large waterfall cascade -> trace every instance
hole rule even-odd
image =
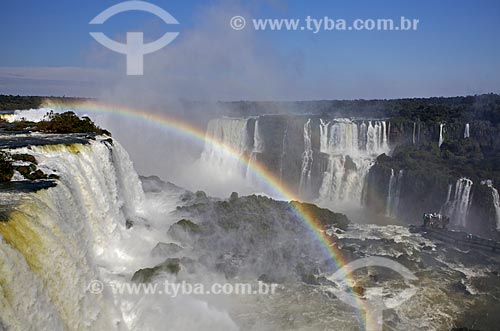
[[[448,189],[447,200],[441,208],[441,212],[449,216],[454,224],[459,226],[466,227],[467,218],[472,201],[472,189],[473,183],[471,179],[465,178],[459,178],[454,185],[455,187],[454,193],[452,194],[452,187],[451,183]]]
[[[246,176],[247,169],[240,161],[224,148],[226,146],[230,147],[232,151],[241,156],[247,154],[251,155],[252,151],[256,151],[249,137],[247,127],[248,123],[248,119],[241,119],[223,118],[209,121],[207,128],[206,136],[208,139],[205,145],[201,158],[205,163],[218,168],[230,174]],[[261,143],[258,137],[254,137],[256,148],[262,148]],[[215,144],[211,142],[213,140],[221,144]],[[256,124],[256,131],[258,131],[258,124]]]
[[[180,194],[165,191],[145,195],[140,182],[127,153],[115,139],[97,137],[95,141],[90,140],[88,144],[35,146],[17,149],[12,152],[32,154],[37,159],[39,168],[47,173],[57,173],[60,177],[56,187],[24,194],[8,222],[0,223],[0,330],[18,331],[63,330],[91,331],[96,330],[138,331],[163,329],[165,325],[178,330],[190,320],[191,329],[223,330],[236,330],[234,323],[223,310],[219,311],[200,299],[186,297],[180,304],[169,297],[119,292],[112,283],[129,283],[135,271],[163,262],[164,258],[152,256],[151,252],[158,243],[171,240],[166,234],[170,226],[178,220],[172,213],[180,201]],[[102,291],[96,291],[92,285],[101,286]],[[197,321],[192,321],[192,315],[197,316]]]
[[[320,192],[320,201],[324,203],[336,203],[353,202],[357,205],[361,205],[361,195],[365,179],[370,167],[377,156],[383,153],[389,153],[389,127],[386,122],[381,120],[367,121],[355,121],[348,119],[338,119],[328,122],[320,121],[320,152],[328,154],[328,165],[323,177]]]
[[[121,330],[124,326],[121,313],[109,293],[89,294],[86,290],[90,282],[116,272],[123,272],[132,267],[129,256],[134,252],[122,243],[127,240],[126,221],[139,222],[143,213],[144,193],[127,154],[115,140],[113,144],[99,138],[87,144],[35,146],[17,149],[15,153],[26,153],[35,156],[41,169],[48,172],[56,172],[60,177],[56,187],[28,194],[12,214],[9,221],[0,225],[0,312],[0,324],[12,330]]]
[[[383,120],[354,120],[343,118],[326,121],[320,118],[319,125],[312,119],[306,120],[302,127],[302,133],[304,148],[301,155],[297,154],[297,159],[300,163],[300,173],[296,179],[299,193],[303,197],[318,195],[320,203],[327,205],[332,203],[345,202],[353,202],[359,207],[361,203],[361,195],[366,176],[376,157],[381,154],[390,152],[389,141],[390,123]],[[249,159],[250,164],[255,161],[257,153],[265,153],[264,138],[265,132],[260,132],[259,118],[255,119],[255,127],[252,140],[249,131],[249,119],[223,118],[211,120],[208,124],[206,136],[223,144],[229,146],[238,154]],[[207,142],[201,157],[201,161],[210,166],[214,166],[223,170],[225,174],[230,173],[240,174],[248,184],[256,185],[251,177],[250,167],[245,166],[220,146]],[[319,162],[324,159],[313,160],[315,148],[312,137],[319,128],[319,152],[325,155],[326,169],[318,180],[319,186],[319,192],[312,192],[313,162]],[[285,177],[283,164],[287,135],[295,135],[289,131],[287,121],[280,144],[281,151],[277,158],[277,162],[280,181]]]

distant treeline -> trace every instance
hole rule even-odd
[[[384,100],[331,100],[309,101],[279,102],[258,102],[242,101],[221,103],[229,116],[241,116],[286,113],[320,115],[326,117],[335,117],[339,116],[352,117],[384,117],[397,118],[397,117],[425,122],[487,120],[493,123],[500,123],[500,94],[484,94],[475,96],[455,97],[415,98]]]
[[[496,124],[500,124],[500,95],[491,93],[481,95],[458,97],[411,98],[403,99],[379,100],[331,100],[276,102],[239,101],[218,103],[219,115],[236,116],[241,117],[268,114],[308,114],[322,116],[326,118],[342,116],[349,117],[379,117],[402,118],[408,120],[419,120],[423,122],[468,122],[474,120],[486,120]],[[68,101],[81,101],[86,99],[59,97],[25,96],[0,95],[0,110],[8,110],[37,108],[47,99],[61,102]]]
[[[62,102],[67,101],[75,102],[76,101],[84,100],[86,99],[79,98],[44,96],[28,96],[0,95],[0,111],[7,110],[16,110],[35,109],[40,107],[45,100],[50,100]]]

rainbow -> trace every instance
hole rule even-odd
[[[49,108],[63,110],[70,110],[81,112],[117,114],[147,122],[165,128],[182,136],[196,140],[204,144],[210,144],[220,149],[236,160],[242,165],[248,168],[255,177],[281,199],[291,201],[300,201],[300,198],[275,175],[264,166],[255,160],[251,162],[232,147],[212,137],[205,135],[205,131],[186,122],[166,115],[145,110],[146,109],[138,109],[97,101],[73,101],[55,102],[48,99],[43,106]],[[321,226],[314,216],[305,208],[299,204],[292,204],[295,213],[308,227],[313,235],[322,245],[326,252],[333,260],[335,264],[339,269],[347,263],[341,251],[336,247],[331,238],[325,231],[321,230]],[[366,308],[363,301],[355,295],[358,307],[359,320],[365,325],[367,330],[376,323],[375,316],[370,316],[369,312]],[[366,312],[365,317],[361,312]],[[346,278],[351,275],[345,275]]]

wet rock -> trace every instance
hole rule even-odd
[[[51,174],[47,177],[50,179],[54,179],[56,180],[61,179],[59,178],[61,177],[56,174]]]
[[[321,208],[313,204],[307,203],[303,203],[296,201],[290,202],[290,206],[314,218],[316,224],[320,224],[323,228],[325,227],[334,226],[342,230],[346,230],[349,223],[349,219],[344,214],[338,213],[333,212],[325,208]]]
[[[126,225],[126,229],[129,229],[133,227],[134,223],[132,220],[128,219],[127,218],[125,225]]]
[[[3,160],[0,157],[0,182],[9,182],[14,174],[14,169],[12,166],[10,162]]]
[[[152,268],[147,268],[141,269],[135,272],[132,278],[132,282],[141,283],[148,283],[152,281],[156,277],[162,273],[167,273],[177,275],[181,269],[180,260],[177,258],[169,258],[162,263]]]
[[[197,191],[195,194],[196,198],[203,199],[207,198],[207,196],[205,192],[203,191]]]
[[[36,164],[38,164],[36,159],[33,155],[27,154],[12,154],[11,156],[12,160],[17,161],[22,161],[31,163]]]
[[[262,274],[262,275],[258,277],[258,281],[269,284],[278,283],[277,279],[266,274]]]
[[[363,287],[359,285],[354,285],[352,288],[352,292],[362,297],[364,295],[365,291],[364,287]]]
[[[349,170],[356,171],[357,169],[356,163],[353,160],[348,154],[345,158],[344,168],[347,170]]]
[[[174,243],[166,243],[160,242],[155,246],[151,252],[152,257],[163,256],[170,256],[178,253],[184,249],[180,246]]]
[[[168,235],[175,240],[181,242],[189,241],[198,237],[199,234],[201,234],[201,227],[197,224],[187,219],[182,219],[176,223],[171,226],[167,232],[167,236]]]
[[[30,180],[48,179],[48,176],[40,170],[38,169],[26,175],[24,175],[24,177]]]
[[[230,200],[230,202],[234,202],[238,200],[238,196],[239,197],[237,192],[232,192],[230,196],[229,202]]]

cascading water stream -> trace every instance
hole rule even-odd
[[[444,137],[445,125],[446,124],[442,123],[440,125],[439,137],[438,146],[441,147],[441,145],[442,145],[444,141]]]
[[[201,156],[201,160],[204,165],[213,167],[221,173],[228,175],[240,176],[245,177],[247,170],[240,162],[226,151],[222,146],[229,146],[239,154],[244,157],[251,157],[252,148],[247,129],[248,119],[241,119],[223,118],[208,121],[206,136],[221,143],[222,144],[212,144],[208,140]],[[261,141],[254,137],[254,150],[259,147]],[[257,121],[255,130],[258,132],[258,126]]]
[[[471,179],[465,178],[459,178],[455,184],[455,190],[452,198],[451,193],[451,187],[449,187],[447,199],[445,203],[441,208],[442,212],[446,215],[450,217],[452,222],[457,225],[464,227],[466,227],[468,213],[472,202],[472,187],[473,183]]]
[[[56,187],[29,194],[11,215],[9,221],[0,227],[1,238],[0,243],[0,285],[1,325],[6,325],[9,330],[121,330],[125,328],[120,312],[109,292],[91,294],[85,290],[92,281],[106,276],[107,272],[123,272],[133,265],[128,258],[132,253],[123,242],[127,236],[126,221],[140,222],[144,197],[138,178],[126,153],[116,141],[98,139],[87,144],[35,146],[17,149],[15,153],[25,153],[35,156],[41,169],[57,173],[60,177]]]
[[[397,217],[399,206],[401,191],[403,176],[404,173],[402,169],[399,171],[397,176],[394,175],[394,171],[395,170],[391,169],[391,174],[389,182],[388,193],[386,207],[386,216],[391,217]]]
[[[389,152],[388,129],[389,127],[385,121],[353,121],[349,119],[335,119],[328,123],[320,121],[320,151],[328,155],[328,161],[327,170],[324,172],[320,189],[320,202],[325,204],[332,203],[353,202],[360,206],[363,185],[369,169],[373,161],[378,155]]]
[[[493,181],[491,180],[486,180],[481,182],[481,184],[486,185],[492,190],[493,208],[494,206],[495,214],[496,228],[499,232],[500,230],[500,196],[498,191],[493,185]]]
[[[288,121],[286,121],[286,124],[283,136],[281,149],[280,164],[280,175],[279,173],[280,183],[284,182],[283,181],[283,169],[284,161],[286,154],[286,144],[288,132]]]
[[[415,145],[416,143],[416,122],[414,122],[413,125],[412,140],[412,144]]]
[[[257,154],[260,153],[264,152],[264,144],[259,127],[259,120],[255,121],[254,133],[253,148],[250,155],[250,159],[247,166],[245,177],[247,179],[252,183],[256,183],[256,178],[254,178],[253,179],[251,170],[252,164],[256,162],[257,158]]]
[[[394,192],[393,192],[395,188],[394,187],[394,169],[391,168],[391,173],[388,186],[388,192],[386,204],[386,216],[391,216],[391,211],[393,196]]]
[[[301,175],[299,185],[299,193],[301,196],[305,196],[309,193],[311,180],[311,174],[313,159],[313,154],[311,138],[312,134],[311,121],[309,118],[304,125],[304,150],[302,158]]]
[[[500,230],[500,196],[497,189],[493,187],[492,188],[492,192],[494,208],[495,208],[496,220],[496,227],[499,232]]]

